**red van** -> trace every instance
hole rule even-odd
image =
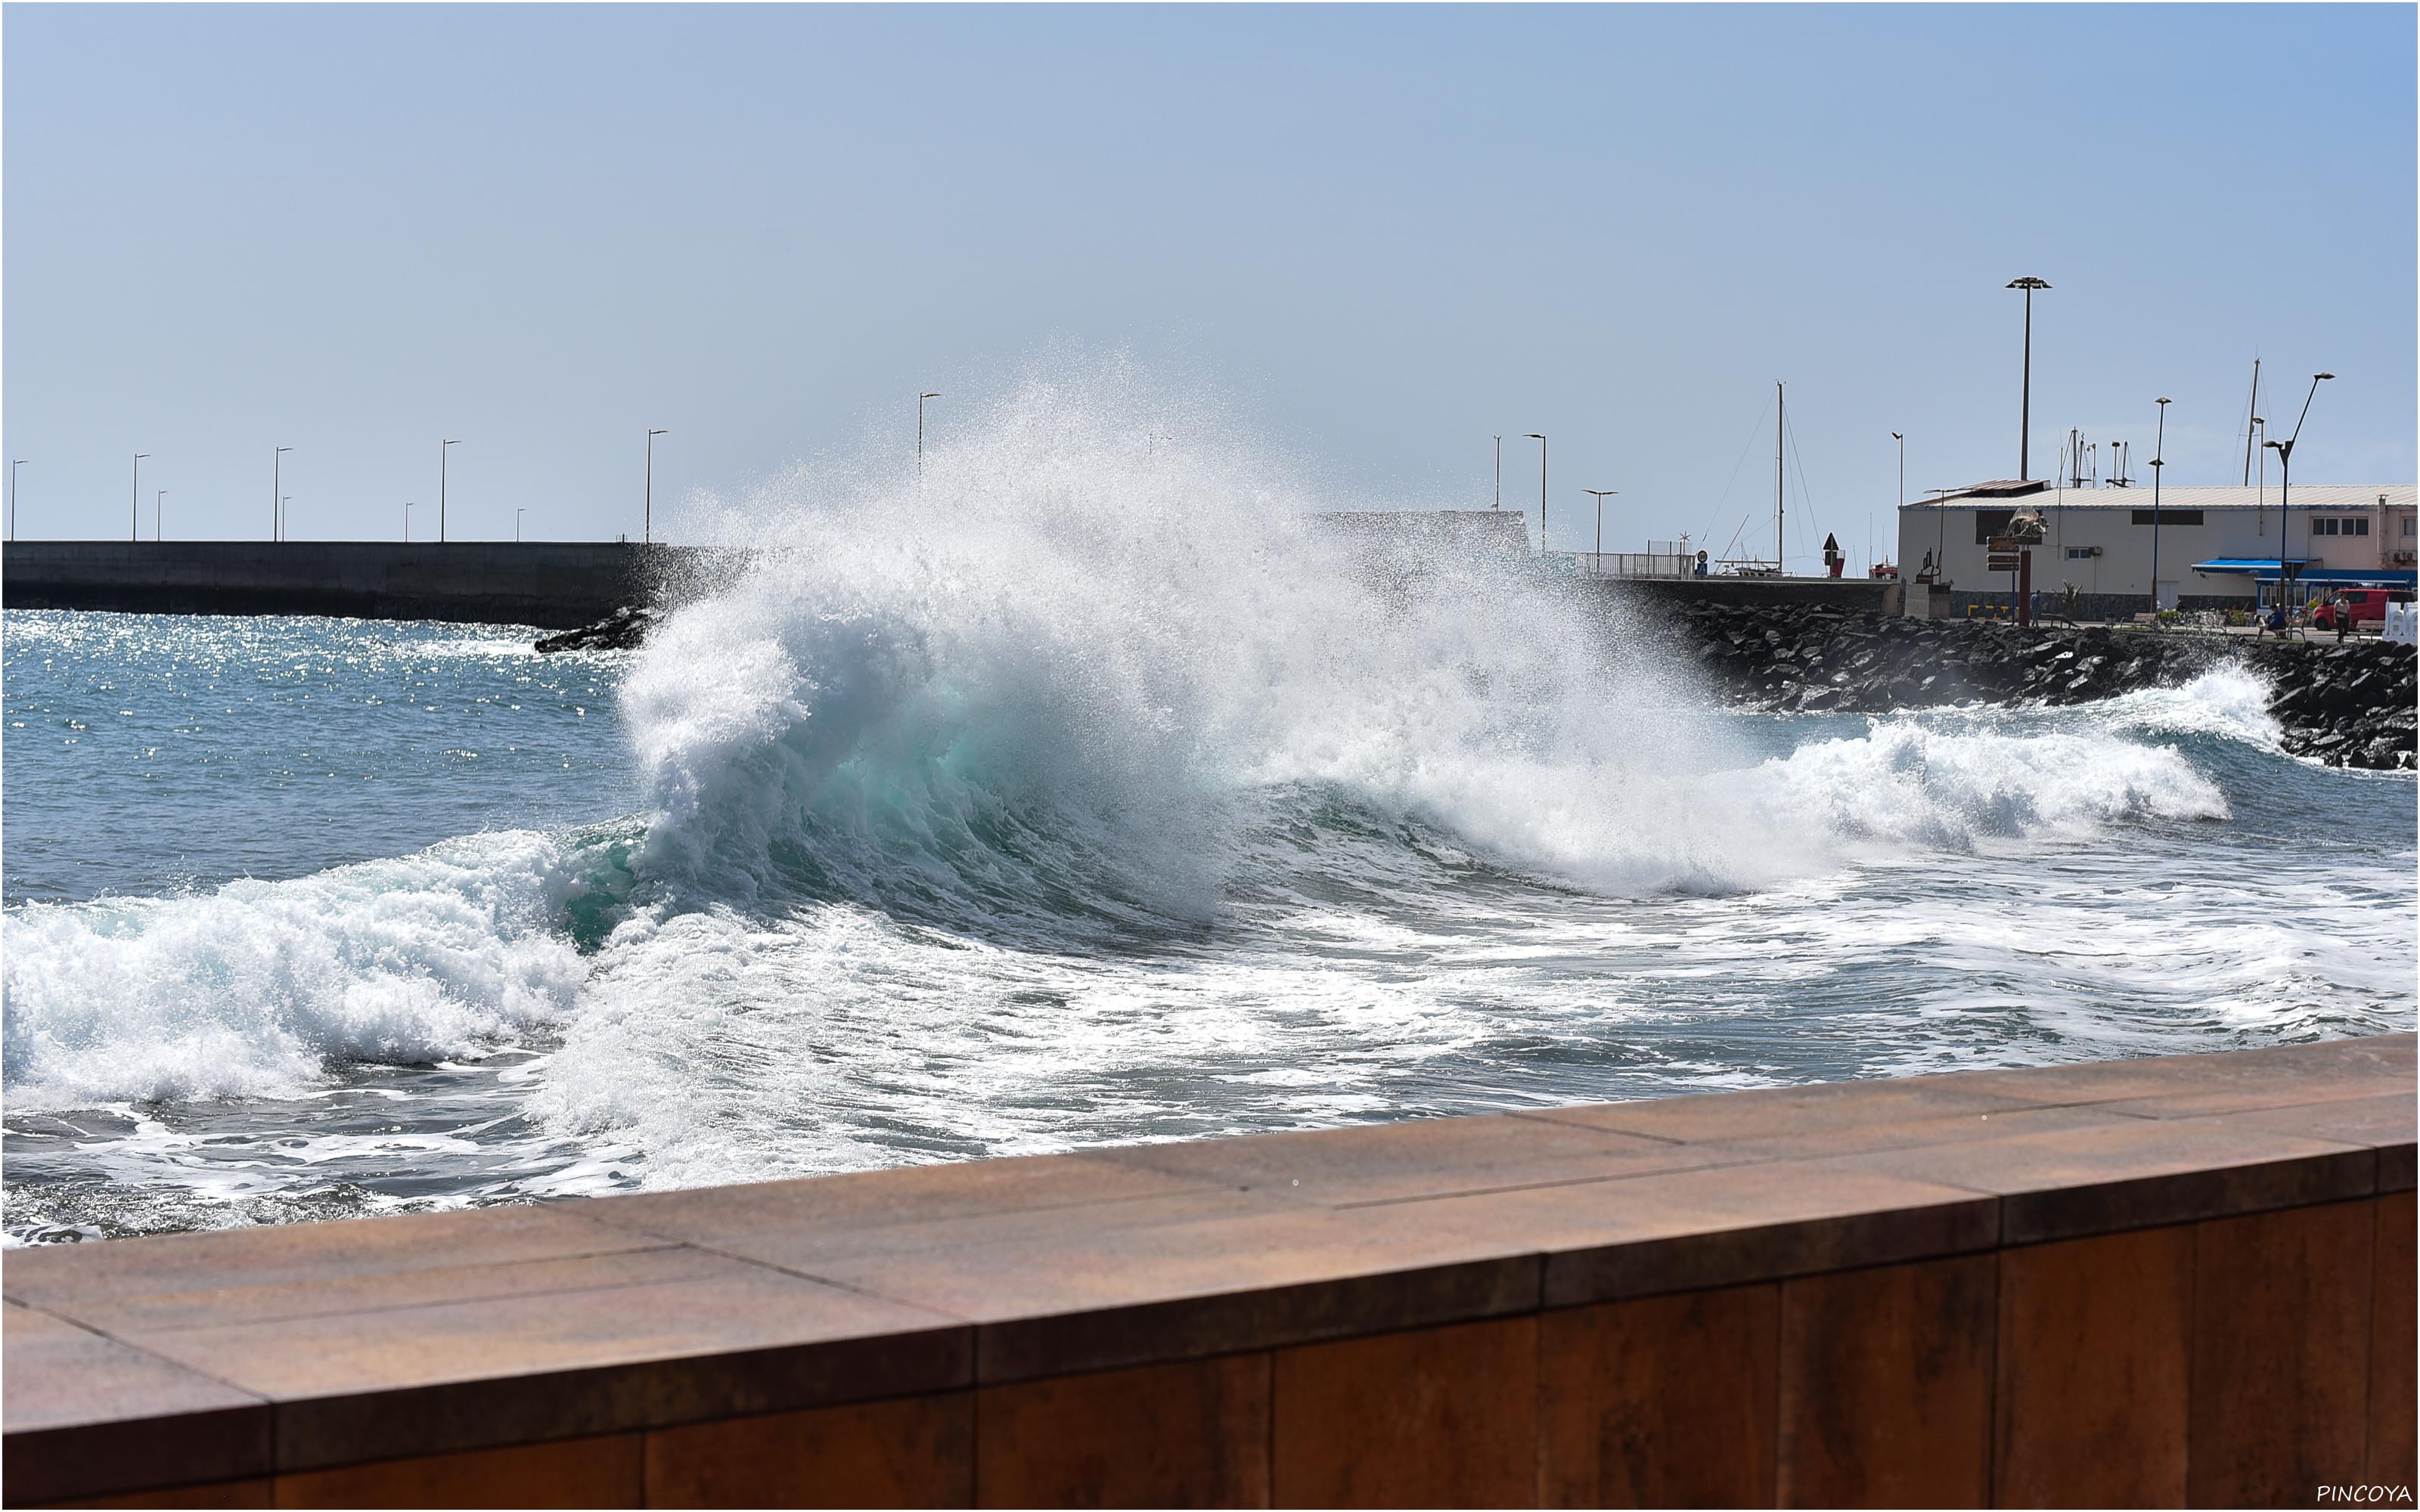
[[[2353,625],[2384,621],[2386,604],[2411,602],[2414,596],[2411,591],[2378,588],[2350,588],[2337,591],[2347,601],[2349,609],[2348,618]],[[2312,623],[2317,628],[2328,630],[2335,629],[2333,594],[2315,609]]]

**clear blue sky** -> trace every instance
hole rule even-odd
[[[1585,486],[1618,487],[1607,545],[1733,525],[1769,508],[1770,440],[1754,435],[1776,378],[1788,378],[1812,518],[1861,552],[1865,517],[1894,501],[1893,428],[1907,432],[1910,492],[2015,472],[2020,273],[2051,280],[2035,311],[2034,472],[2046,475],[2070,425],[2150,452],[2153,398],[2170,394],[2170,482],[2233,482],[2250,361],[2260,353],[2278,396],[2332,369],[2297,455],[2308,482],[2414,478],[2415,20],[2411,6],[1346,8],[54,7],[5,8],[5,433],[28,537],[123,533],[132,451],[144,450],[144,534],[161,486],[173,536],[264,534],[273,444],[281,444],[298,538],[394,536],[404,500],[435,501],[438,440],[454,435],[453,533],[579,538],[637,532],[643,429],[659,425],[658,504],[701,489],[734,497],[792,459],[913,440],[913,393],[937,387],[936,433],[1045,352],[1128,352],[1171,381],[1222,393],[1249,425],[1363,502],[1484,503],[1494,433],[1553,435],[1556,545],[1585,546]],[[1506,500],[1535,506],[1535,443],[1506,440]]]

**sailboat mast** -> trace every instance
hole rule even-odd
[[[2260,362],[2257,356],[2253,371],[2251,395],[2248,407],[2245,438],[2246,442],[2243,482],[2245,486],[2251,485],[2255,442],[2254,434],[2257,428],[2254,422],[2258,413],[2257,393]]]
[[[1783,483],[1783,430],[1784,385],[1776,380],[1776,573],[1783,571],[1785,565],[1783,518],[1784,501]]]

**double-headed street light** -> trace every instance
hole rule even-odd
[[[1547,503],[1547,437],[1542,433],[1526,433],[1525,439],[1535,439],[1541,440],[1541,531],[1539,546],[1539,553],[1543,559],[1546,549]]]
[[[1596,530],[1595,549],[1592,555],[1591,575],[1601,575],[1603,504],[1603,498],[1618,494],[1618,490],[1606,489],[1583,489],[1586,493],[1596,499]]]
[[[643,508],[643,543],[651,543],[652,477],[652,441],[655,436],[668,433],[667,429],[656,428],[646,431],[646,466],[644,501]]]
[[[2150,573],[2152,608],[2155,618],[2161,609],[2158,574],[2161,519],[2160,492],[2164,456],[2164,411],[2171,399],[2164,396],[2157,399],[2159,422],[2154,455],[2149,464],[2154,471],[2153,532],[2151,543],[2151,569]]]
[[[2030,309],[2032,294],[2038,290],[2047,290],[2052,286],[2038,277],[2026,276],[2012,280],[2006,287],[2024,291],[2024,329],[2021,410],[2021,458],[2019,478],[2022,482],[2029,477]]]
[[[272,541],[283,540],[282,505],[282,456],[294,448],[283,446],[273,448],[272,473]]]
[[[2279,451],[2281,463],[2281,526],[2279,541],[2279,605],[2284,605],[2287,589],[2288,569],[2286,556],[2289,523],[2288,501],[2290,486],[2290,456],[2319,381],[2334,379],[2334,373],[2321,372],[2315,375],[2293,433],[2282,442],[2274,440],[2263,441],[2266,447]]]

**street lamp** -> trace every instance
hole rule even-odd
[[[139,463],[150,455],[139,453],[133,454],[133,482],[130,506],[130,541],[139,540]]]
[[[279,446],[273,449],[272,473],[272,542],[283,539],[281,508],[282,469],[282,455],[294,449],[290,447]]]
[[[163,539],[163,503],[165,490],[155,490],[155,544]]]
[[[1891,432],[1891,436],[1898,444],[1898,462],[1899,473],[1898,504],[1903,508],[1905,501],[1904,470],[1904,437],[1902,433]]]
[[[646,460],[645,491],[643,517],[643,543],[651,543],[652,477],[652,440],[655,436],[669,433],[666,429],[658,428],[646,430]]]
[[[1596,532],[1595,550],[1592,556],[1591,575],[1601,575],[1603,502],[1605,497],[1618,494],[1618,490],[1585,489],[1584,491],[1596,499]]]
[[[1547,437],[1542,433],[1525,433],[1525,439],[1535,439],[1541,440],[1541,529],[1539,550],[1542,559],[1546,551],[1547,493]]]
[[[283,496],[280,501],[280,517],[282,521],[289,512],[284,510],[283,506],[290,503],[290,496]]]
[[[521,539],[521,517],[525,512],[525,507],[517,507],[515,513],[515,541],[518,545]]]
[[[2159,563],[2161,517],[2160,494],[2164,456],[2164,411],[2171,399],[2164,396],[2157,399],[2159,421],[2154,456],[2149,463],[2154,471],[2153,533],[2151,545],[2151,563],[2150,576],[2153,619],[2155,627],[2158,623],[2156,616],[2162,609],[2159,594],[2158,567]]]
[[[410,512],[414,506],[413,501],[407,501],[404,504],[405,513],[404,525],[404,541],[408,544],[411,539],[411,518]]]
[[[918,396],[917,461],[917,473],[921,485],[923,469],[924,404],[931,398],[942,396],[939,392],[922,392]]]
[[[1500,511],[1501,482],[1501,438],[1500,434],[1494,437],[1495,446],[1495,478],[1494,498],[1490,508]]]
[[[2284,605],[2288,573],[2286,555],[2289,521],[2288,503],[2290,486],[2290,456],[2319,381],[2334,379],[2335,374],[2323,372],[2315,375],[2294,430],[2285,441],[2264,440],[2264,446],[2279,451],[2281,463],[2281,527],[2279,542],[2279,605]]]
[[[2026,276],[2014,280],[2005,286],[2024,291],[2024,332],[2021,414],[2021,449],[2020,482],[2029,477],[2030,309],[2033,293],[2038,290],[2047,290],[2052,286],[2038,277]]]
[[[17,489],[16,477],[16,469],[23,464],[25,459],[16,459],[11,462],[8,505],[8,538],[13,541],[16,537],[15,498]]]
[[[447,450],[451,445],[459,443],[455,440],[442,440],[441,445],[441,516],[440,543],[446,541],[446,476]]]

